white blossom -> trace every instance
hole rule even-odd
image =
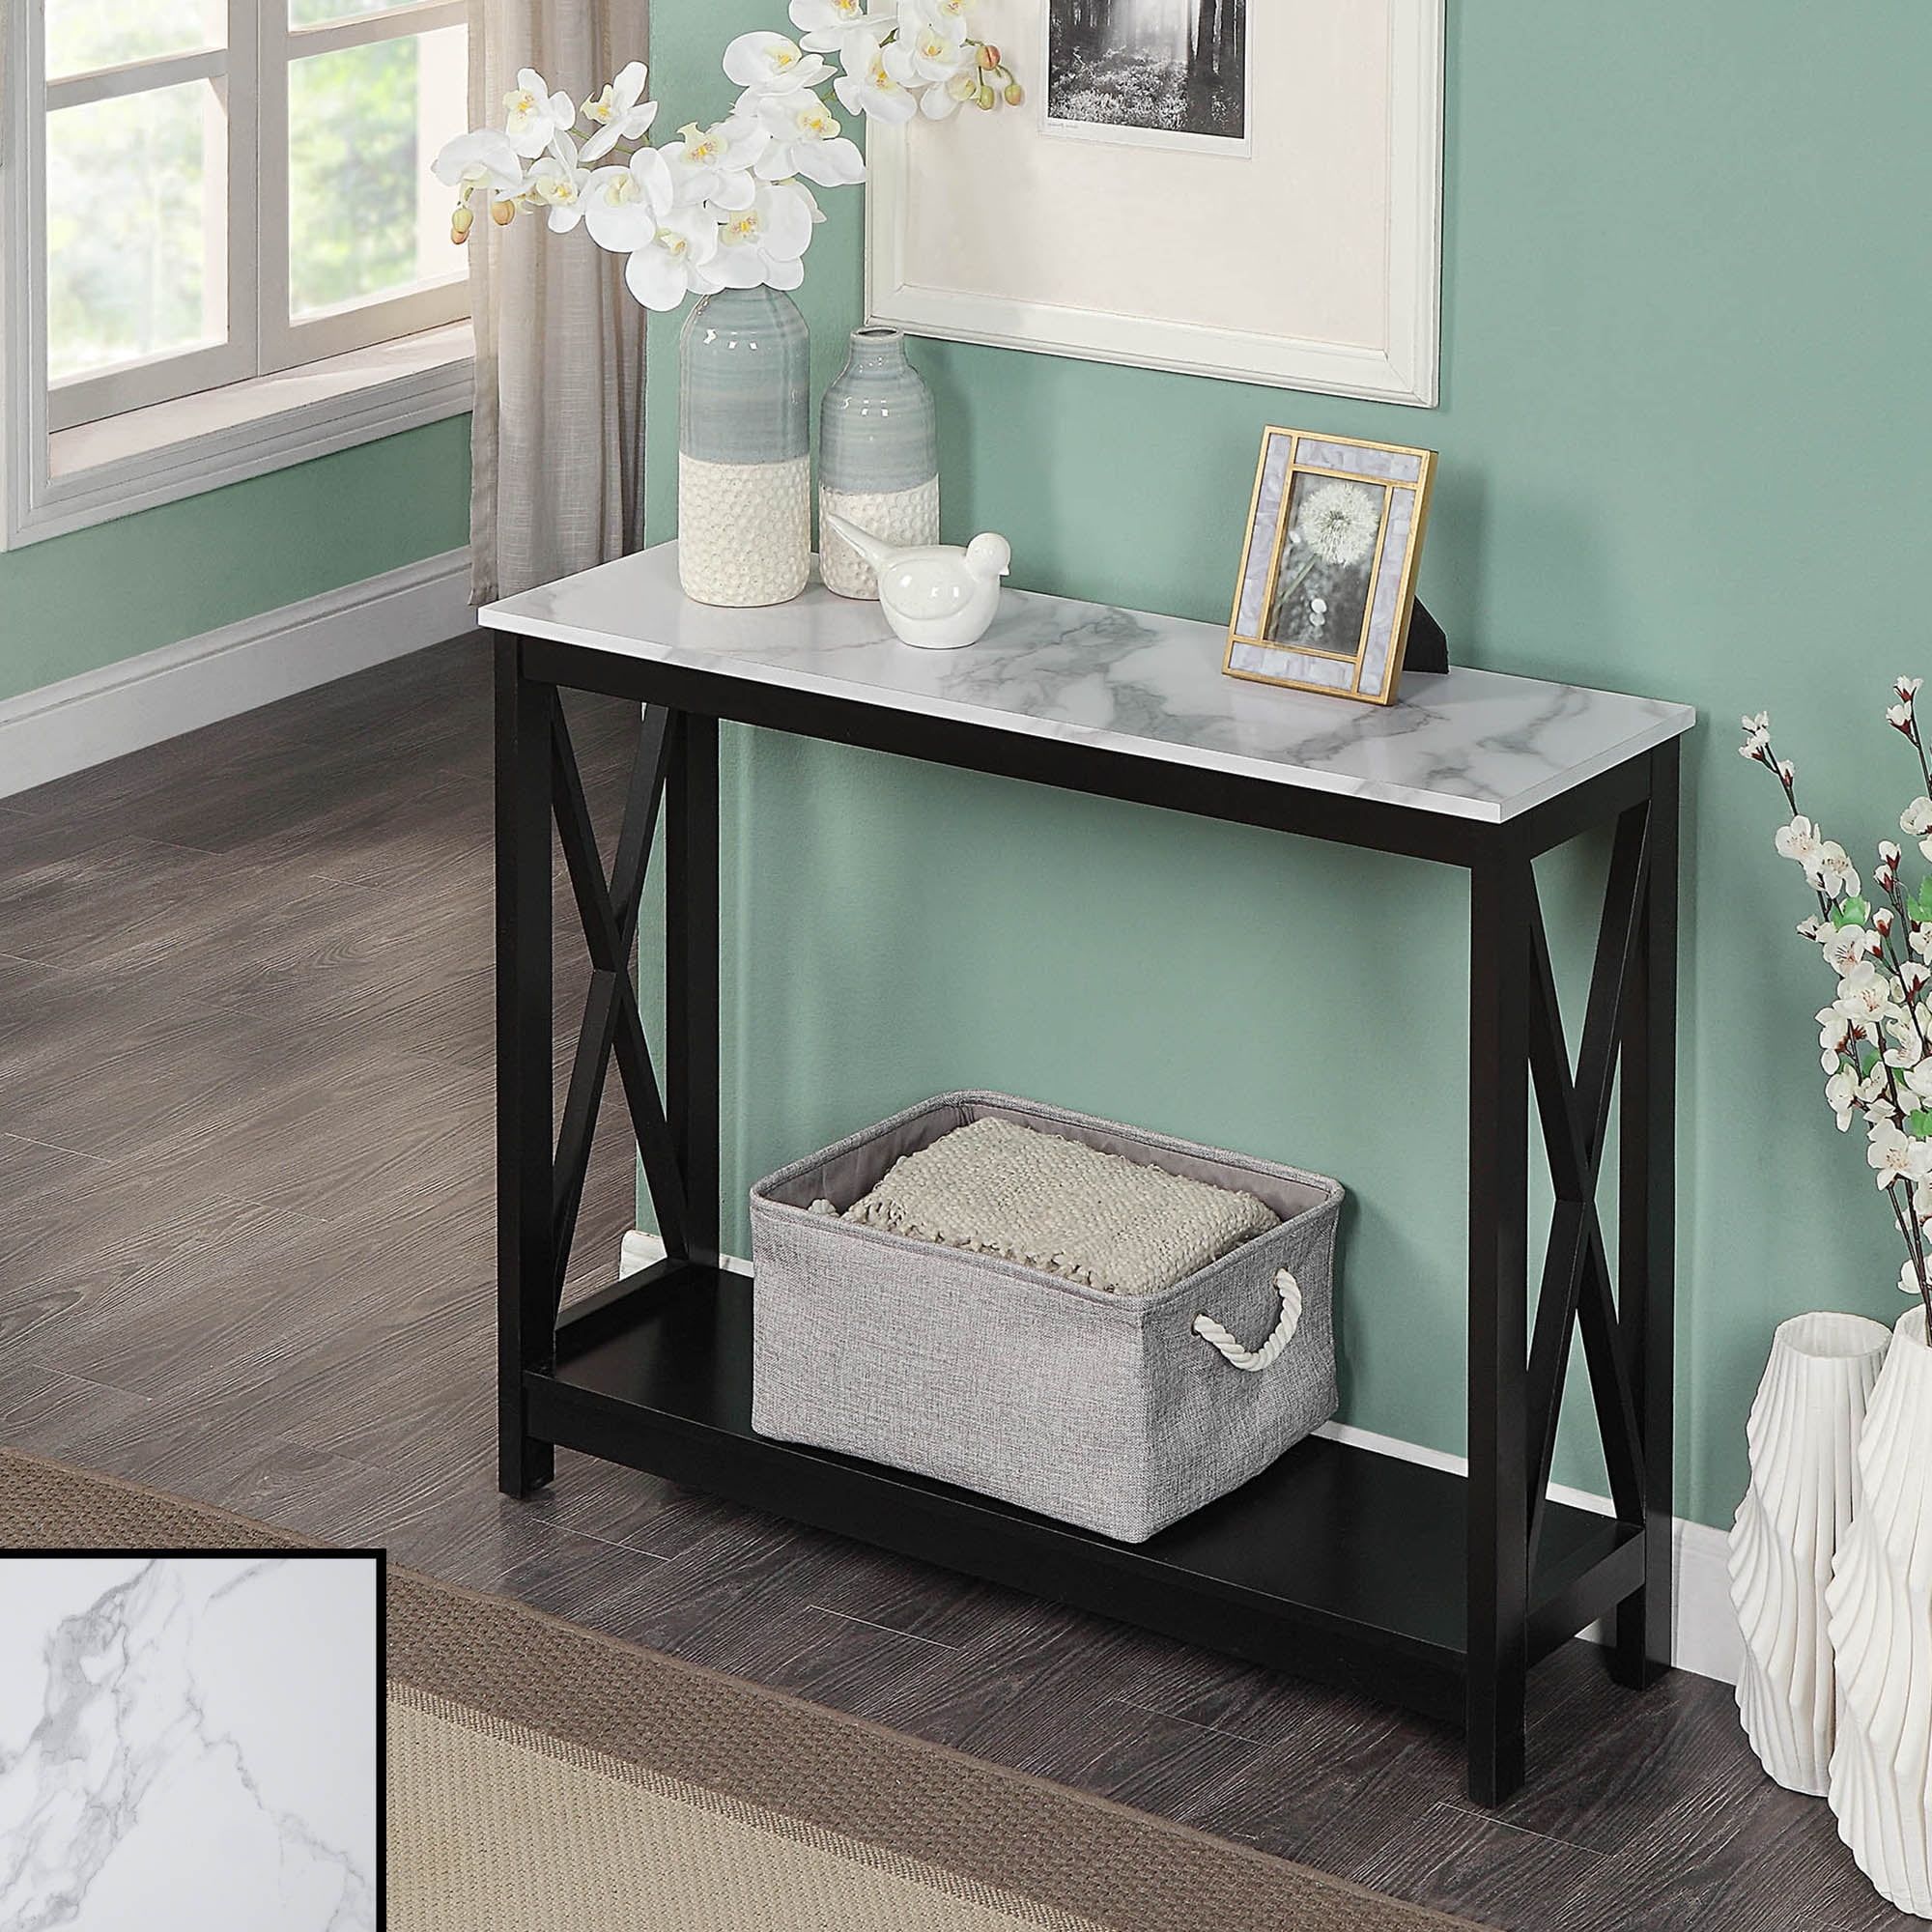
[[[506,116],[504,131],[519,156],[533,158],[549,148],[557,130],[574,128],[576,110],[567,94],[551,90],[541,74],[532,68],[520,69],[516,85],[504,98]]]
[[[1808,871],[1822,850],[1823,842],[1810,819],[1801,814],[1794,816],[1788,824],[1779,828],[1775,836],[1775,848],[1779,855],[1799,864]]]
[[[1913,800],[1901,814],[1899,822],[1901,831],[1916,839],[1932,833],[1932,798],[1921,796]]]
[[[1868,1143],[1867,1161],[1874,1172],[1876,1183],[1882,1190],[1902,1181],[1917,1183],[1932,1178],[1932,1142],[1915,1139],[1888,1121],[1873,1125]]]
[[[1858,965],[1840,979],[1835,1009],[1855,1026],[1872,1030],[1898,1009],[1894,983],[1867,961]]]
[[[724,58],[725,75],[739,86],[765,92],[786,92],[819,87],[833,77],[834,71],[816,52],[809,53],[783,35],[767,31],[753,31],[739,36],[727,44]]]
[[[835,81],[835,93],[849,111],[866,114],[888,125],[903,124],[918,111],[919,101],[912,89],[916,79],[910,52],[895,40],[887,44],[869,31],[855,38],[846,57],[847,71]]]
[[[1830,896],[1856,896],[1860,889],[1860,878],[1843,847],[1835,841],[1826,840],[1804,868],[1811,882]]]
[[[599,158],[619,141],[639,141],[654,123],[659,105],[642,98],[648,72],[644,63],[631,62],[597,95],[582,102],[582,116],[592,124],[592,131],[582,145],[582,158],[587,163]]]
[[[1856,925],[1845,925],[1832,930],[1823,945],[1823,953],[1826,960],[1841,978],[1868,954],[1880,951],[1875,934]]]
[[[478,186],[487,186],[498,198],[512,198],[524,192],[526,184],[522,159],[507,135],[498,130],[485,128],[459,135],[444,146],[432,165],[435,177],[447,185],[459,187],[460,199],[467,201]]]
[[[1826,1098],[1834,1115],[1838,1130],[1842,1133],[1848,1130],[1851,1120],[1859,1104],[1859,1080],[1842,1068],[1831,1074],[1826,1083]]]

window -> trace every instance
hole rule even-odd
[[[428,173],[435,151],[467,125],[466,0],[34,0],[13,9],[14,187],[9,204],[8,401],[41,458],[11,476],[14,533],[38,520],[20,515],[20,494],[65,526],[96,517],[59,514],[61,498],[102,490],[104,479],[63,477],[63,433],[249,384],[216,415],[162,414],[128,473],[151,485],[157,466],[200,488],[272,465],[255,460],[194,483],[202,459],[156,453],[156,444],[220,425],[216,450],[241,451],[257,390],[264,409],[315,408],[320,394],[340,416],[367,360],[369,384],[419,381],[427,364],[367,353],[462,322],[469,311],[463,254],[448,240],[449,194]],[[130,445],[94,431],[66,439],[91,464]],[[309,386],[264,381],[327,363],[328,379]],[[441,383],[435,412],[448,415],[455,385]],[[308,434],[285,460],[320,451]],[[388,412],[370,434],[405,426]],[[440,356],[468,358],[467,338]]]

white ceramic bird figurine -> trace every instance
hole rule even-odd
[[[881,606],[894,632],[904,644],[926,649],[958,649],[978,641],[991,626],[998,609],[1002,581],[1011,568],[1009,542],[996,533],[980,533],[966,548],[939,545],[900,548],[885,542],[835,513],[826,513],[822,521],[864,557],[877,576]]]

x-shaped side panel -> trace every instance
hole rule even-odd
[[[614,1051],[659,1230],[673,1256],[687,1247],[684,1189],[639,1009],[631,964],[638,917],[668,765],[672,719],[667,707],[646,708],[611,876],[606,879],[566,721],[559,706],[554,716],[551,766],[554,810],[593,967],[557,1142],[554,1192],[555,1296],[561,1295],[609,1063]]]
[[[1529,1357],[1529,1539],[1532,1560],[1540,1536],[1573,1328],[1580,1326],[1615,1508],[1625,1521],[1642,1520],[1644,1485],[1641,1435],[1618,1323],[1612,1280],[1596,1198],[1613,1098],[1627,986],[1643,934],[1648,869],[1647,807],[1638,804],[1618,819],[1577,1065],[1571,1068],[1549,950],[1532,877],[1527,891],[1533,949],[1529,1056],[1556,1199]]]

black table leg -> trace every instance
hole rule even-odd
[[[553,1028],[551,767],[555,688],[525,674],[522,639],[506,635],[497,639],[496,676],[497,780],[498,1335],[498,1481],[503,1493],[523,1497],[554,1476],[554,1448],[528,1433],[523,1373],[554,1365],[555,1260],[552,1215]]]
[[[1620,1321],[1642,1450],[1645,1584],[1617,1610],[1611,1664],[1618,1682],[1644,1687],[1670,1668],[1672,1627],[1673,1452],[1676,980],[1679,799],[1679,749],[1674,741],[1651,753],[1650,856],[1638,948],[1626,989],[1620,1130]]]
[[[666,960],[667,1027],[666,1065],[667,1108],[675,1163],[682,1179],[687,1223],[684,1258],[711,1266],[718,1262],[720,1172],[719,1049],[719,813],[718,724],[711,718],[681,711],[674,714],[667,787]]]
[[[1487,1805],[1499,1803],[1522,1783],[1529,1618],[1526,1425],[1528,1040],[1531,880],[1528,857],[1513,854],[1483,859],[1471,870],[1468,1274],[1467,1774],[1471,1798]]]

